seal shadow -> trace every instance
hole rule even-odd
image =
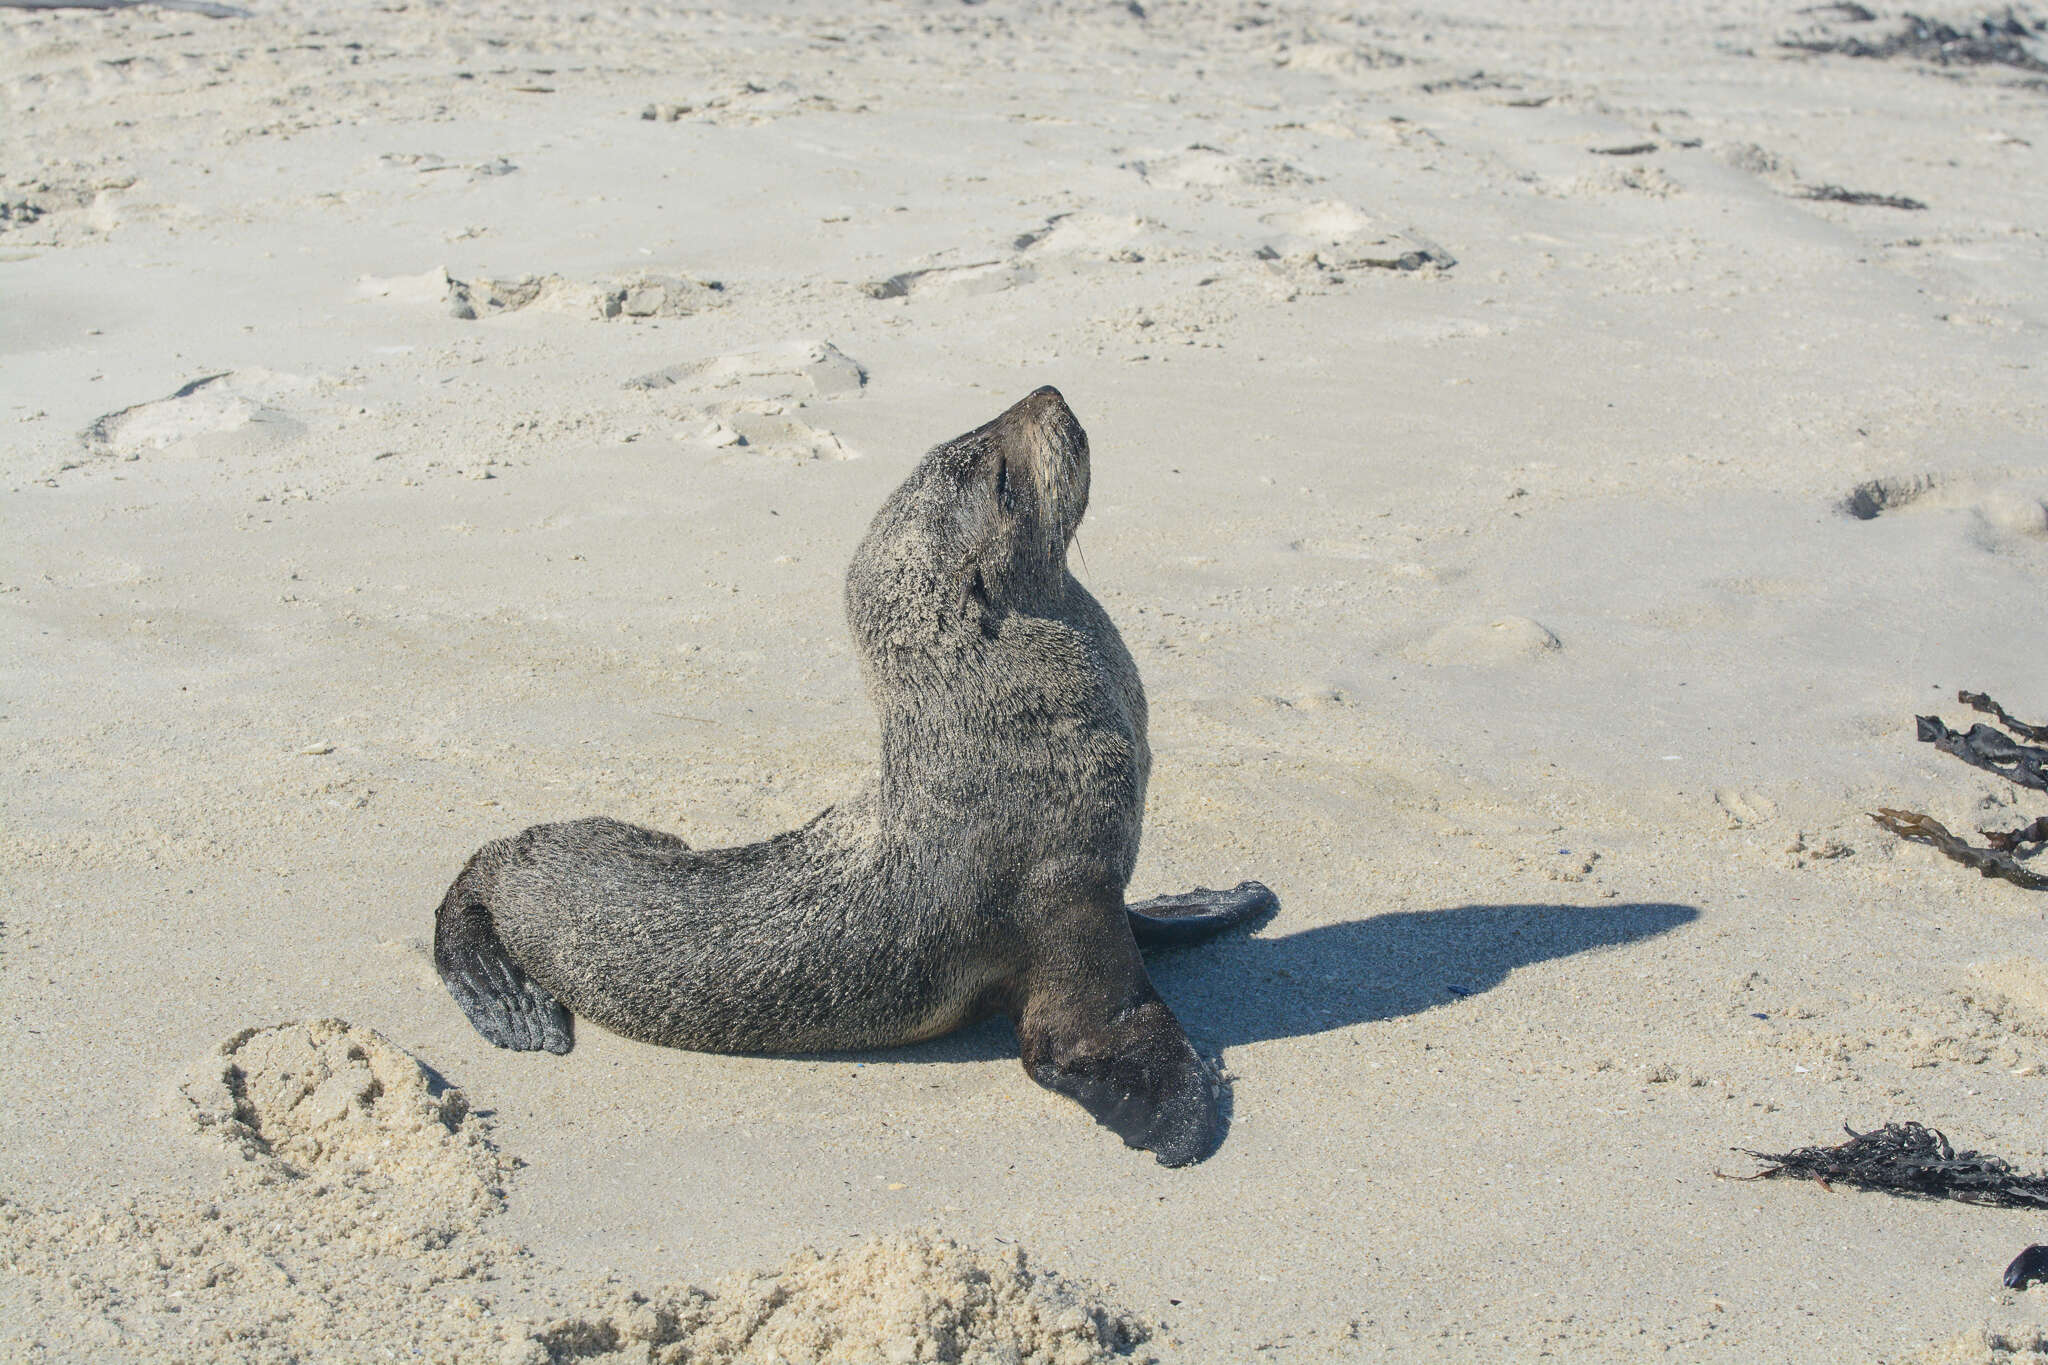
[[[1672,931],[1699,918],[1698,908],[1674,903],[1620,903],[1593,905],[1538,904],[1465,905],[1439,910],[1394,912],[1274,938],[1230,939],[1157,953],[1148,964],[1153,980],[1200,1048],[1216,1049],[1325,1032],[1418,1013],[1491,990],[1516,969],[1593,950],[1621,947]]]
[[[1497,987],[1515,969],[1590,951],[1629,945],[1679,928],[1699,918],[1696,906],[1650,902],[1591,905],[1544,904],[1470,905],[1434,910],[1393,912],[1270,938],[1223,935],[1207,942],[1152,950],[1146,956],[1151,978],[1201,1052],[1326,1032],[1426,1011]],[[827,1054],[837,1058],[934,1064],[985,1061],[1016,1056],[1014,1034],[1000,1017],[924,1043],[880,1051]]]

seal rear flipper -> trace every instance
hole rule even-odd
[[[477,1031],[493,1045],[512,1050],[567,1053],[574,1044],[571,1013],[525,973],[500,942],[486,904],[457,896],[464,883],[460,878],[436,915],[435,964],[449,991]]]
[[[1270,889],[1258,881],[1243,881],[1233,889],[1220,891],[1200,887],[1188,892],[1162,896],[1128,906],[1125,911],[1133,934],[1140,947],[1171,946],[1197,942],[1234,927],[1263,920],[1278,910],[1278,899]]]
[[[1102,1125],[1115,1131],[1129,1147],[1152,1150],[1161,1165],[1179,1167],[1204,1159],[1221,1139],[1219,1084],[1209,1067],[1198,1057],[1171,1011],[1156,997],[1111,1015],[1075,1011],[1070,1000],[1035,1008],[1028,1003],[1018,1025],[1021,1059],[1028,1074],[1040,1085],[1077,1101]]]

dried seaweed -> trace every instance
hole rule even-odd
[[[2022,827],[2008,831],[1980,830],[1986,837],[1991,849],[2003,852],[2038,852],[2039,850],[2023,851],[2018,847],[2024,843],[2048,843],[2048,816],[2043,816]]]
[[[1956,1151],[1942,1133],[1911,1121],[1862,1134],[1844,1125],[1850,1141],[1832,1147],[1810,1146],[1780,1155],[1741,1149],[1768,1167],[1743,1179],[1792,1178],[1815,1181],[1826,1188],[1840,1182],[1853,1188],[1920,1198],[1945,1198],[1973,1204],[2007,1208],[2048,1209],[2048,1173],[2028,1175],[2016,1171],[2004,1159],[1972,1151]]]
[[[1874,821],[1899,837],[1929,844],[1948,857],[1975,869],[1988,878],[2002,878],[2026,889],[2048,890],[2048,878],[2023,866],[2012,851],[1999,848],[1977,848],[1951,833],[1941,823],[1924,814],[1881,807],[1870,816]]]
[[[1973,725],[1968,732],[1959,734],[1933,716],[1917,716],[1917,738],[1973,766],[1995,773],[2023,787],[2048,792],[2048,749],[2022,745],[1994,727],[1981,723]]]
[[[1929,207],[1925,202],[1906,196],[1863,191],[1851,191],[1834,183],[1803,187],[1798,197],[1811,200],[1859,206],[1872,206],[1915,211],[1924,211]]]
[[[2048,31],[2048,25],[2021,18],[2011,6],[1960,27],[1908,13],[1897,30],[1874,43],[1857,37],[1820,37],[1782,40],[1780,46],[1791,50],[1872,59],[1911,59],[1942,65],[2001,65],[2034,72],[2048,72],[2048,66],[2028,43]]]
[[[2013,830],[1983,831],[1989,847],[1975,847],[1926,814],[1881,807],[1871,818],[1897,836],[1931,845],[1946,856],[1973,868],[1988,878],[2001,878],[2027,889],[2048,890],[2048,877],[2023,865],[2021,859],[2033,856],[2048,839],[2048,815]],[[1960,735],[1933,716],[1918,716],[1917,737],[1975,767],[1998,774],[2020,786],[2048,791],[2048,749],[2023,745],[1995,727],[1980,723]],[[2048,739],[2048,728],[2017,721],[1987,694],[1959,690],[1957,699],[1981,713],[1989,714],[2026,739]]]
[[[1998,722],[2023,739],[2048,743],[2048,726],[2038,726],[2019,721],[2006,712],[1998,703],[1986,694],[1960,690],[1957,695],[1958,701],[1971,707],[1980,713],[1992,715]]]

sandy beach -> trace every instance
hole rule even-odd
[[[1463,0],[1358,9],[1289,0],[520,5],[508,0],[243,0],[245,11],[0,9],[0,1356],[13,1360],[505,1361],[2012,1361],[2048,1359],[2048,1288],[1999,1285],[2048,1214],[1736,1176],[1776,1153],[1910,1120],[2030,1172],[2048,1168],[2048,893],[1984,878],[1870,822],[1879,806],[1925,812],[1974,840],[2048,813],[2048,798],[1915,742],[1916,714],[1969,727],[1959,688],[2048,722],[2048,11],[1933,8],[1947,46],[1891,6]],[[1091,435],[1094,486],[1075,566],[1122,630],[1149,692],[1154,763],[1134,897],[1261,879],[1282,908],[1254,932],[1152,957],[1157,986],[1231,1084],[1229,1134],[1205,1163],[1168,1171],[1029,1080],[1004,1020],[901,1051],[777,1059],[656,1050],[586,1025],[566,1057],[496,1051],[471,1029],[432,969],[432,910],[471,851],[524,825],[603,813],[719,847],[787,830],[852,790],[872,763],[876,730],[842,615],[840,578],[872,514],[923,451],[1056,384]]]

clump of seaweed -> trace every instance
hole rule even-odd
[[[2039,817],[2013,830],[1983,830],[1989,847],[1976,847],[1924,813],[1880,807],[1870,818],[1898,837],[1927,844],[1989,878],[2000,878],[2027,889],[2048,891],[2048,876],[2029,868],[2023,860],[2033,858],[2048,842],[2048,816]],[[1918,738],[1975,767],[1992,772],[2028,789],[2048,791],[2048,748],[2024,744],[1991,725],[1979,723],[1961,734],[1930,715],[1916,717]],[[2026,740],[2048,740],[2048,727],[2017,721],[1989,696],[1964,690],[1957,699],[1982,714],[1988,714]]]
[[[2048,792],[2048,749],[2023,745],[1996,728],[1980,723],[1959,734],[1934,717],[1920,716],[1916,718],[1918,738],[1971,765],[2001,775],[2017,785]]]
[[[2005,832],[1984,831],[1993,847],[1980,849],[1950,832],[1943,824],[1924,814],[1880,807],[1870,818],[1893,834],[1909,840],[1928,844],[1952,859],[1976,870],[1986,877],[2004,879],[2029,890],[2048,890],[2048,878],[2022,865],[2015,851],[2022,838],[2048,837],[2048,816],[2020,830]]]
[[[1810,1180],[1828,1188],[1838,1183],[1859,1189],[1917,1198],[1944,1199],[2003,1208],[2048,1209],[2048,1173],[2023,1174],[1999,1157],[1972,1151],[1957,1151],[1941,1132],[1910,1121],[1863,1133],[1844,1126],[1850,1140],[1834,1146],[1810,1146],[1779,1154],[1738,1149],[1767,1164],[1766,1169],[1740,1179],[1788,1178]]]
[[[1958,26],[1907,12],[1896,30],[1875,42],[1852,36],[1823,36],[1782,40],[1780,46],[1792,50],[1869,59],[1908,59],[1943,65],[2000,65],[2033,72],[2048,72],[2048,63],[2038,55],[2032,42],[2048,32],[2048,22],[2022,16],[2015,7],[2009,6]]]
[[[1980,713],[1991,715],[2007,728],[2022,738],[2038,742],[2048,742],[2048,726],[2037,726],[2016,720],[1997,703],[1985,694],[1964,690],[1958,692],[1958,700]]]

